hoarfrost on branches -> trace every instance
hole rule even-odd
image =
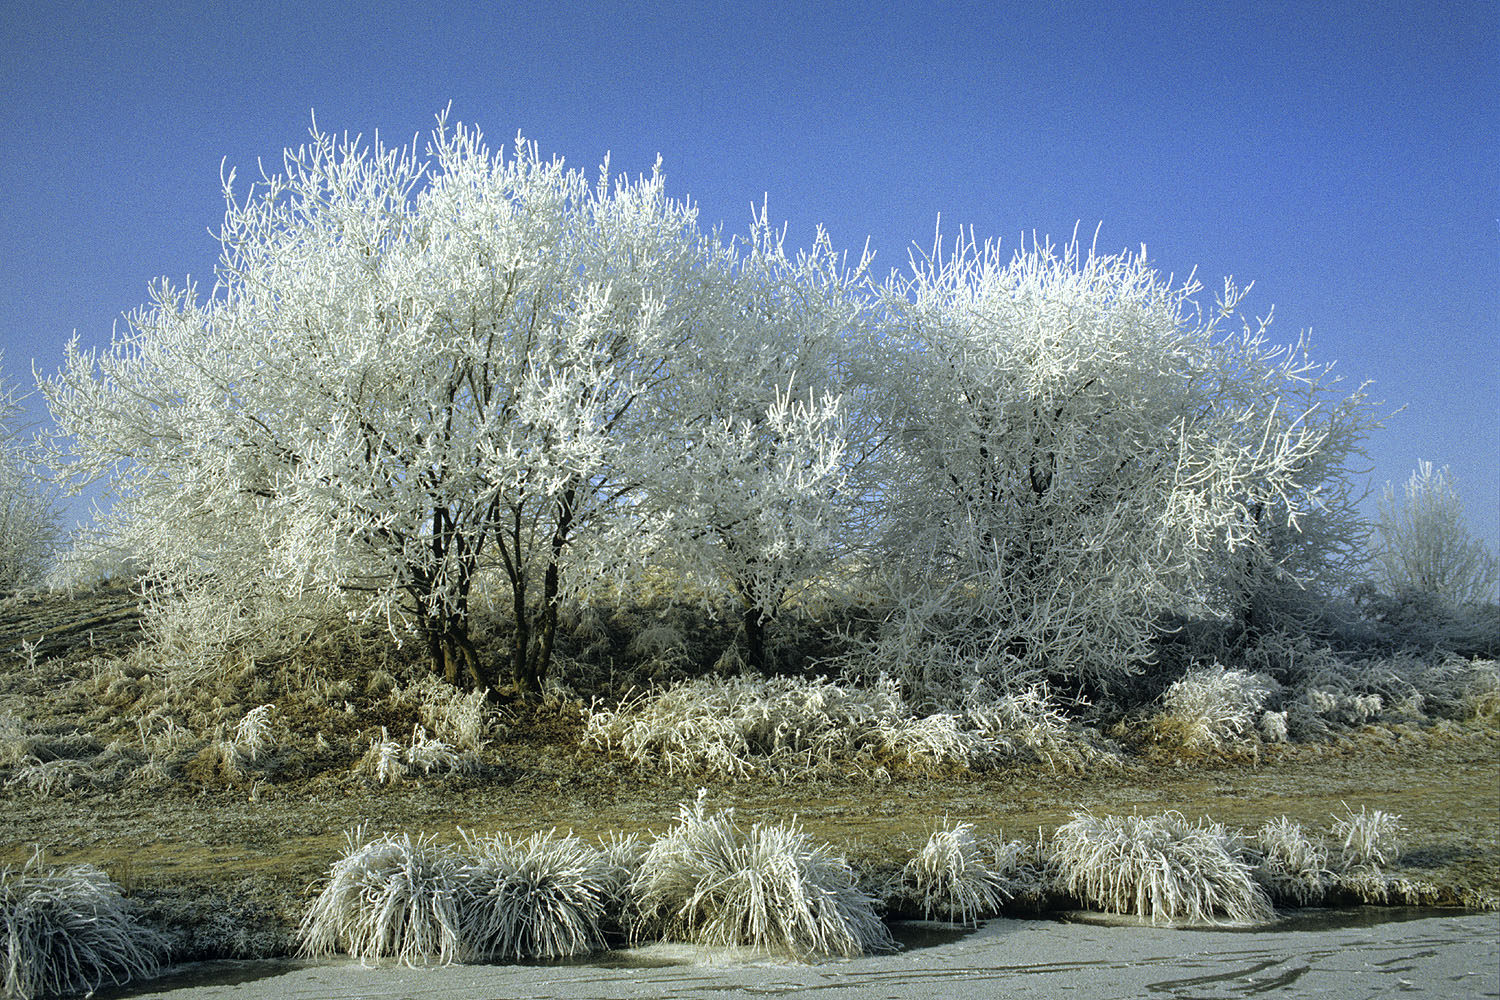
[[[174,579],[210,573],[232,588],[267,578],[285,593],[320,591],[354,598],[356,613],[413,625],[448,679],[485,686],[496,682],[469,639],[469,600],[478,574],[496,568],[506,581],[517,620],[510,665],[517,686],[535,691],[548,673],[559,605],[583,566],[602,576],[636,543],[627,528],[644,457],[658,453],[651,407],[636,404],[663,381],[691,322],[703,250],[692,208],[666,199],[660,171],[634,181],[610,178],[606,163],[596,184],[518,138],[510,157],[490,153],[478,131],[440,119],[424,155],[319,133],[240,199],[228,175],[217,284],[210,296],[162,281],[105,353],[68,346],[66,369],[43,386],[62,436],[77,435],[74,471],[83,481],[116,473],[116,541]]]
[[[1261,576],[1294,570],[1300,555],[1280,537],[1318,520],[1322,554],[1344,542],[1352,509],[1331,479],[1370,421],[1362,392],[1340,397],[1329,369],[1308,359],[1304,346],[1275,346],[1267,340],[1267,319],[1226,333],[1243,293],[1230,281],[1207,319],[1194,307],[1195,281],[1174,287],[1139,255],[1082,253],[1078,246],[1032,245],[1005,262],[996,245],[961,238],[947,260],[938,252],[915,261],[910,276],[890,279],[883,294],[891,345],[900,360],[890,386],[902,429],[891,472],[886,564],[894,611],[873,660],[921,689],[959,693],[980,679],[1011,688],[1045,674],[1108,684],[1149,659],[1153,625],[1174,608],[1233,613]]]

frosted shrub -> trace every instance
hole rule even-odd
[[[0,870],[0,953],[6,997],[25,999],[91,993],[105,984],[115,985],[155,976],[164,945],[158,934],[137,923],[118,887],[102,870],[87,864],[58,869],[44,869],[39,853],[18,870],[7,866]]]
[[[201,570],[204,551],[229,578],[266,580],[288,593],[344,594],[360,617],[419,635],[437,674],[486,688],[499,681],[471,641],[469,608],[482,574],[498,575],[510,606],[523,609],[511,638],[512,683],[526,691],[543,689],[555,644],[558,608],[585,585],[638,557],[652,531],[638,493],[653,466],[671,458],[655,399],[697,330],[719,331],[708,271],[731,255],[697,230],[695,210],[666,196],[660,169],[634,180],[568,169],[518,138],[510,154],[491,151],[478,129],[440,119],[426,147],[389,148],[317,132],[247,190],[224,177],[225,211],[212,295],[161,281],[102,352],[68,346],[66,369],[42,388],[58,427],[57,444],[81,482],[118,475],[114,542],[135,547],[150,566],[178,580]]]
[[[701,794],[696,807],[681,806],[678,824],[649,846],[631,888],[639,913],[634,935],[638,940],[653,937],[714,946],[745,946],[789,953],[804,958],[855,955],[893,948],[892,939],[873,909],[873,900],[857,888],[849,864],[825,845],[814,845],[807,834],[789,825],[756,825],[746,832],[734,822],[732,809],[705,816]]]
[[[946,823],[931,834],[928,840],[901,872],[894,887],[894,895],[899,903],[910,904],[928,918],[934,917],[969,924],[996,915],[1013,894],[1006,873],[1014,868],[1022,848],[1019,842],[995,844],[977,838],[970,823]]]
[[[1324,897],[1332,877],[1328,867],[1327,848],[1322,841],[1309,836],[1299,824],[1285,817],[1263,823],[1252,840],[1253,854],[1259,860],[1251,874],[1273,899],[1303,906],[1317,903]]]
[[[1119,681],[1152,656],[1152,635],[1162,612],[1195,604],[1237,616],[1249,594],[1269,580],[1316,575],[1347,541],[1359,518],[1340,474],[1372,419],[1361,391],[1344,395],[1328,365],[1311,361],[1305,343],[1273,345],[1266,320],[1231,330],[1243,292],[1228,281],[1213,308],[1198,309],[1196,283],[1175,287],[1138,254],[1100,255],[1077,246],[1032,245],[1010,257],[968,236],[914,260],[910,275],[889,280],[881,298],[890,363],[907,374],[885,386],[898,430],[890,443],[887,517],[879,566],[888,612],[883,631],[869,653],[874,664],[917,689],[960,695],[976,671],[1000,690],[1055,676],[1105,685]],[[923,657],[921,646],[940,646],[942,656]]]
[[[468,860],[463,869],[459,903],[463,948],[466,961],[554,959],[591,953],[605,948],[604,927],[619,896],[624,874],[607,854],[577,838],[549,832],[519,840],[501,836],[474,838],[464,835]]]
[[[1184,745],[1200,749],[1217,749],[1255,735],[1257,721],[1261,719],[1267,701],[1279,691],[1279,685],[1267,675],[1227,669],[1216,663],[1210,667],[1194,670],[1172,684],[1163,695],[1164,710],[1157,722],[1177,728]]]
[[[1051,856],[1062,889],[1076,896],[1084,905],[1112,913],[1140,915],[1154,921],[1219,922],[1254,923],[1270,919],[1273,910],[1264,891],[1251,877],[1251,867],[1239,858],[1239,842],[1220,825],[1205,820],[1192,825],[1174,811],[1151,816],[1118,816],[1097,818],[1087,812],[1077,813],[1054,833]]]
[[[364,831],[357,829],[347,834],[345,854],[329,869],[328,882],[303,918],[300,930],[303,952],[313,956],[331,955],[342,951],[368,962],[391,957],[408,966],[435,960],[447,964],[462,959],[459,894],[464,884],[461,861],[450,849],[437,845],[434,838],[387,835],[361,843]]]

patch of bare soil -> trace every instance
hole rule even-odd
[[[564,706],[521,710],[484,752],[482,766],[461,773],[410,777],[389,786],[351,777],[313,766],[291,767],[265,778],[202,775],[150,785],[127,781],[103,791],[89,784],[40,790],[13,777],[0,787],[0,864],[19,864],[39,845],[52,863],[96,863],[147,907],[202,931],[201,952],[243,956],[283,952],[316,883],[343,849],[346,830],[430,832],[455,839],[458,831],[527,833],[556,827],[587,835],[664,830],[703,782],[640,770],[578,744],[583,722],[577,711]],[[861,773],[786,782],[706,783],[713,808],[734,807],[745,821],[797,819],[811,834],[836,844],[856,862],[875,865],[907,857],[943,819],[972,822],[981,833],[1026,839],[1049,833],[1079,809],[1101,814],[1177,810],[1190,819],[1203,816],[1253,832],[1263,821],[1285,815],[1312,829],[1326,829],[1345,804],[1401,814],[1406,851],[1397,873],[1430,886],[1423,902],[1462,904],[1500,896],[1500,733],[1493,724],[1442,724],[1420,728],[1369,728],[1326,743],[1266,746],[1256,756],[1148,764],[1138,758],[1076,774],[1054,774],[1035,766],[933,775],[897,773],[881,780]],[[16,679],[27,666],[17,651],[0,661],[0,716],[25,704],[36,714],[18,724],[64,734],[68,726],[41,692],[50,684],[60,705],[77,705],[60,680]],[[42,636],[71,630],[75,648],[55,670],[85,671],[86,621],[123,620],[105,607],[53,613]],[[28,633],[5,614],[0,616],[5,635]]]

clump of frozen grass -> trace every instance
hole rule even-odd
[[[1162,697],[1164,708],[1154,721],[1159,731],[1175,732],[1183,746],[1199,750],[1218,749],[1255,736],[1257,721],[1262,720],[1267,702],[1280,690],[1277,682],[1268,675],[1228,669],[1217,662],[1208,667],[1193,670],[1171,684]]]
[[[484,838],[464,837],[469,859],[463,870],[459,904],[464,958],[482,960],[553,959],[587,954],[605,948],[604,928],[627,875],[610,855],[572,835],[560,836],[554,831],[519,840],[499,835]]]
[[[429,673],[416,682],[392,693],[392,701],[415,707],[422,722],[436,738],[458,750],[474,752],[482,749],[495,716],[484,690],[465,692]]]
[[[1363,805],[1357,814],[1344,803],[1345,816],[1333,815],[1332,838],[1339,844],[1338,864],[1342,875],[1366,872],[1379,873],[1382,869],[1398,860],[1402,851],[1402,825],[1400,816],[1377,809],[1368,812]]]
[[[1262,738],[1269,743],[1284,743],[1290,741],[1289,714],[1285,709],[1281,711],[1268,711],[1263,713],[1258,725]]]
[[[1284,816],[1262,824],[1253,839],[1251,855],[1257,862],[1251,874],[1273,899],[1301,906],[1317,903],[1325,896],[1332,879],[1332,874],[1328,867],[1328,849],[1321,839],[1309,836],[1299,824]]]
[[[362,828],[346,834],[346,852],[329,870],[328,883],[303,918],[300,930],[303,951],[310,956],[326,956],[342,951],[368,962],[391,957],[409,966],[436,960],[446,965],[462,958],[459,894],[464,885],[463,864],[451,849],[437,845],[434,838],[386,835],[364,842]]]
[[[102,775],[95,761],[91,759],[58,758],[44,761],[34,757],[27,757],[17,766],[13,775],[6,783],[6,787],[16,787],[24,789],[42,797],[94,787],[100,783]]]
[[[1069,718],[1054,698],[1047,685],[1043,683],[996,697],[981,697],[978,690],[969,699],[965,714],[966,728],[986,739],[994,752],[1004,756],[1029,757],[1055,772],[1079,773],[1094,763],[1118,761],[1111,752],[1098,746],[1080,726]]]
[[[1378,717],[1384,708],[1384,701],[1380,694],[1372,692],[1357,693],[1346,688],[1309,687],[1303,691],[1301,700],[1292,704],[1292,709],[1302,727],[1313,732],[1326,732],[1331,726],[1346,727],[1360,726]]]
[[[1478,658],[1469,660],[1449,655],[1436,663],[1418,663],[1408,676],[1428,714],[1461,720],[1494,719],[1500,715],[1500,662]]]
[[[405,766],[402,756],[402,748],[398,742],[390,739],[386,728],[382,725],[380,735],[372,740],[369,748],[358,764],[357,769],[375,778],[379,784],[388,784],[398,782],[405,774]]]
[[[898,877],[892,894],[897,902],[918,910],[927,918],[935,917],[967,924],[995,915],[1013,895],[1008,874],[1016,869],[1023,847],[1019,842],[997,843],[976,837],[971,823],[944,823],[906,865]]]
[[[1273,913],[1268,897],[1251,876],[1250,866],[1240,859],[1238,840],[1221,825],[1204,820],[1191,825],[1179,814],[1171,811],[1152,816],[1117,816],[1098,818],[1087,812],[1077,813],[1053,835],[1052,856],[1060,886],[1088,906],[1112,913],[1141,915],[1153,921],[1220,922],[1248,923],[1269,920]]]
[[[872,898],[856,887],[854,874],[847,861],[794,826],[755,824],[748,832],[735,823],[732,809],[706,816],[701,792],[695,807],[681,806],[678,824],[649,846],[631,888],[638,910],[635,939],[656,937],[713,946],[747,946],[804,957],[849,956],[894,948],[893,940],[874,910]]]
[[[745,778],[765,770],[806,770],[830,764],[836,755],[880,743],[879,729],[910,717],[894,685],[872,688],[845,687],[822,679],[704,677],[627,699],[616,709],[591,708],[583,742],[602,750],[617,750],[636,763],[666,767],[667,773],[702,772],[724,777]],[[920,740],[932,734],[911,733]]]
[[[688,656],[686,641],[681,631],[666,623],[658,622],[641,629],[634,635],[627,646],[626,653],[632,658],[663,667],[671,667],[686,663]]]
[[[1467,719],[1500,720],[1500,661],[1476,659],[1469,663],[1469,674],[1462,697],[1463,716]]]
[[[986,757],[991,747],[983,737],[964,728],[962,718],[950,713],[934,713],[926,716],[881,720],[872,727],[872,742],[884,755],[901,761],[909,767],[946,764],[971,766]]]
[[[786,776],[845,767],[850,757],[897,762],[918,769],[978,767],[1026,751],[1055,768],[1077,769],[1101,755],[1062,716],[1043,689],[1028,691],[958,713],[946,711],[917,717],[894,682],[884,679],[870,685],[841,684],[822,679],[706,677],[630,698],[613,710],[592,706],[583,742],[600,750],[619,752],[638,765],[663,767],[668,773],[697,772],[737,779],[763,774]]]
[[[7,866],[0,870],[0,957],[4,968],[4,995],[25,1000],[35,997],[91,993],[107,982],[116,985],[156,975],[163,943],[157,933],[136,923],[117,885],[103,871],[88,864],[45,870],[39,852],[18,870]]]
[[[414,726],[410,743],[404,755],[408,773],[415,773],[420,770],[422,774],[429,775],[435,772],[444,773],[460,769],[463,761],[450,745],[443,741],[429,736],[424,728],[419,724]]]

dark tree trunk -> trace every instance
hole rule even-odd
[[[540,693],[542,679],[537,674],[530,654],[531,632],[526,605],[526,590],[524,577],[512,580],[513,612],[515,622],[511,658],[512,682],[519,692],[530,694]]]
[[[557,519],[549,545],[549,557],[543,579],[543,589],[535,652],[524,665],[524,674],[516,679],[517,687],[528,693],[540,693],[548,675],[555,642],[559,608],[561,557],[569,538],[576,510],[578,488],[576,484],[566,488],[558,498],[556,511]]]
[[[457,616],[440,616],[426,620],[424,625],[432,671],[457,687],[484,689],[489,687],[478,652],[469,637],[467,621]]]
[[[769,657],[767,649],[765,627],[769,619],[758,607],[752,604],[746,608],[743,619],[746,641],[748,662],[752,669],[761,674],[769,672]]]

